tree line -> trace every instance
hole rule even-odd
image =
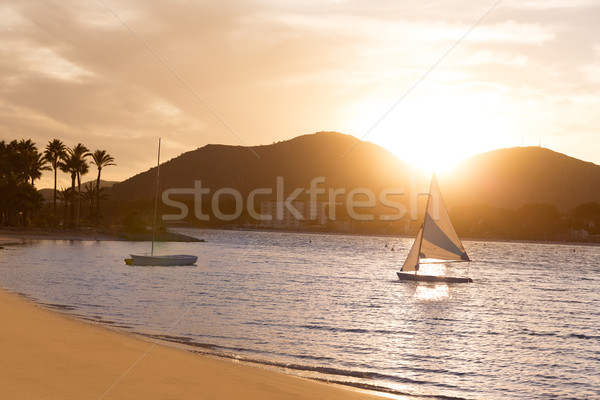
[[[101,201],[106,197],[100,187],[101,175],[104,168],[116,165],[113,157],[104,150],[91,151],[81,143],[69,148],[60,139],[52,139],[41,151],[31,139],[23,140],[0,141],[0,226],[26,226],[45,203],[35,186],[44,171],[53,171],[54,179],[52,210],[42,210],[50,217],[43,225],[78,228],[80,224],[82,205],[88,205],[90,212],[89,223],[97,227],[106,222],[100,210]],[[524,205],[514,210],[498,208],[488,205],[464,205],[451,208],[450,215],[459,236],[467,238],[551,240],[587,240],[588,235],[596,241],[600,240],[600,204],[593,202],[580,205],[567,212],[560,212],[554,205],[534,203]],[[407,224],[406,220],[396,221],[357,222],[340,212],[337,217],[338,222],[348,222],[345,232],[383,233],[394,234],[419,229],[416,222]],[[148,199],[137,202],[110,202],[110,214],[130,225],[133,216],[140,220],[136,222],[143,230],[152,216],[152,202]],[[256,222],[243,215],[236,220],[225,223],[213,217],[213,227],[258,226]],[[70,187],[57,190],[57,178],[59,173],[66,173],[70,178]],[[91,172],[93,165],[97,171],[95,182],[88,183],[82,192],[81,177]],[[236,209],[225,202],[218,206],[227,215]],[[337,224],[321,229],[327,231],[337,231]],[[57,209],[58,200],[64,209],[59,213]],[[194,224],[199,222],[192,219],[187,223]],[[38,223],[43,219],[37,216]]]
[[[489,205],[472,205],[455,207],[450,210],[450,215],[457,231],[462,237],[518,240],[555,240],[588,241],[593,237],[600,237],[600,203],[590,202],[578,206],[564,213],[559,211],[554,205],[541,203],[530,203],[513,210],[493,207]]]
[[[0,226],[26,225],[33,217],[34,212],[43,205],[43,197],[35,187],[35,181],[40,179],[43,172],[52,170],[54,175],[53,202],[51,225],[58,226],[61,222],[57,214],[57,201],[58,197],[66,207],[61,225],[75,228],[79,227],[81,210],[81,199],[86,199],[95,206],[91,208],[91,219],[94,225],[99,225],[101,221],[100,202],[102,195],[100,185],[101,175],[103,168],[116,165],[113,157],[104,150],[96,150],[92,152],[84,145],[80,143],[72,147],[68,147],[59,139],[50,140],[42,152],[31,139],[23,140],[0,141]],[[81,177],[90,172],[90,165],[95,165],[97,173],[96,183],[88,186],[84,197],[81,192]],[[57,177],[59,171],[69,174],[71,179],[71,187],[57,191]]]

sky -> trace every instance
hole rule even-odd
[[[444,169],[471,155],[499,148],[537,144],[600,165],[600,3],[596,0],[512,0],[400,1],[396,0],[330,1],[239,1],[73,0],[49,1],[9,0],[0,4],[0,140],[31,138],[42,148],[55,137],[71,147],[80,142],[92,150],[103,149],[114,157],[118,166],[105,168],[102,178],[120,181],[155,166],[158,137],[162,138],[162,159],[166,160],[208,144],[251,145],[269,144],[320,131],[337,131],[383,146],[400,158],[425,168]],[[52,174],[47,172],[37,187],[52,187]],[[70,184],[67,175],[61,174],[58,186]]]

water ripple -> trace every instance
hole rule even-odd
[[[278,367],[310,377],[398,394],[445,399],[592,399],[600,392],[600,383],[595,377],[600,356],[600,294],[598,290],[600,247],[525,243],[465,242],[474,262],[464,266],[476,283],[465,285],[401,283],[394,277],[413,241],[388,237],[321,235],[267,232],[187,231],[208,242],[157,244],[157,252],[199,254],[198,266],[186,268],[135,268],[124,265],[123,257],[132,252],[147,252],[149,243],[40,241],[0,250],[0,284],[58,310],[141,333],[155,339],[179,343],[199,351]]]

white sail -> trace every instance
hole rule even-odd
[[[416,238],[402,267],[401,271],[409,272],[418,270],[419,258],[419,248],[421,244],[421,241],[423,233],[423,227],[421,227]]]
[[[452,224],[442,198],[438,183],[434,173],[432,179],[429,196],[423,227],[423,237],[419,252],[420,258],[436,259],[443,260],[459,260],[468,261],[469,258]]]

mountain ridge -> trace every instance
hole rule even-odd
[[[221,188],[234,188],[244,195],[257,188],[274,188],[277,176],[284,177],[285,188],[309,187],[312,178],[325,177],[324,187],[370,187],[382,189],[391,183],[404,184],[408,177],[406,171],[413,170],[408,164],[400,160],[387,150],[368,142],[360,142],[344,158],[344,154],[350,146],[356,143],[355,137],[334,132],[319,132],[272,144],[250,147],[258,156],[243,146],[208,145],[183,154],[161,165],[160,170],[160,188],[191,188],[195,180],[201,180],[203,185],[214,190]],[[135,200],[153,195],[155,182],[156,167],[134,176],[114,186],[112,192],[113,199],[118,201]]]
[[[313,178],[322,177],[326,180],[321,186],[326,189],[346,188],[346,193],[357,188],[368,188],[376,194],[387,188],[400,188],[405,190],[404,205],[409,209],[411,192],[427,190],[429,178],[382,147],[336,132],[316,132],[273,144],[247,147],[212,144],[187,152],[160,165],[160,191],[170,188],[192,188],[198,179],[212,193],[221,188],[234,188],[244,196],[257,188],[275,188],[277,177],[282,177],[286,194],[297,188],[308,188]],[[451,172],[439,175],[444,197],[450,207],[471,204],[486,204],[496,207],[514,209],[529,203],[548,203],[566,211],[583,203],[600,201],[600,166],[543,147],[514,147],[477,154],[462,161]],[[156,166],[116,184],[110,189],[111,199],[124,202],[152,198],[155,190]],[[353,146],[352,151],[343,156]]]
[[[552,204],[562,211],[566,211],[581,204],[592,202],[600,202],[600,166],[542,147],[515,147],[494,150],[473,156],[460,163],[452,172],[449,185],[452,202],[459,204],[486,204],[501,208],[514,209],[529,203],[543,203]]]

